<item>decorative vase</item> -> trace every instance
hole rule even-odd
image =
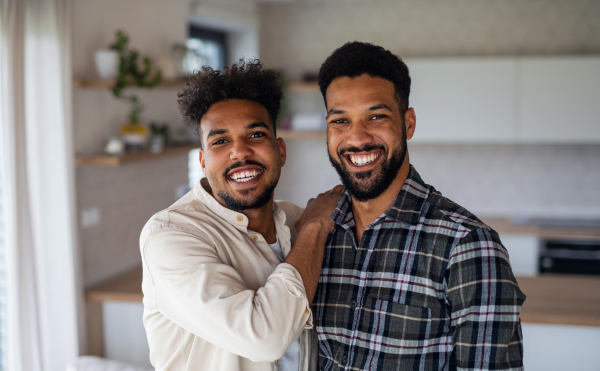
[[[97,50],[95,54],[95,60],[97,72],[100,79],[108,80],[117,78],[119,67],[119,55],[116,51],[112,50],[102,49],[104,50]]]

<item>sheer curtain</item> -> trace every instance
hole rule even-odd
[[[79,354],[78,333],[78,310],[81,300],[81,289],[76,285],[77,268],[74,202],[74,180],[71,131],[71,85],[69,40],[70,0],[0,0],[0,92],[1,96],[0,119],[1,135],[2,197],[5,247],[7,324],[6,360],[7,370],[62,370]]]

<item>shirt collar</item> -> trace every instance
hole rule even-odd
[[[229,209],[220,204],[206,189],[210,187],[207,178],[202,178],[196,185],[193,190],[194,196],[198,199],[211,211],[241,231],[248,233],[248,217],[241,212]],[[285,212],[274,201],[273,212],[274,218],[277,223],[285,224],[286,218]]]
[[[425,184],[418,173],[411,164],[407,178],[404,184],[392,205],[378,220],[384,219],[405,222],[413,225],[418,223],[422,208],[430,193],[429,187]],[[331,220],[338,225],[343,225],[354,226],[354,218],[352,212],[352,200],[347,190],[343,192],[341,198],[331,216]]]

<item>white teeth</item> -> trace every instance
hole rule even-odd
[[[353,164],[357,166],[363,166],[372,162],[378,157],[380,156],[380,153],[376,154],[362,155],[349,155],[349,157]]]
[[[230,176],[231,179],[237,182],[246,182],[253,179],[254,178],[263,171],[256,170],[252,169],[254,170],[250,170],[240,171],[235,173],[231,175]]]

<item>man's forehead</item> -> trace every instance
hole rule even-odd
[[[216,103],[212,105],[202,117],[200,121],[200,125],[203,132],[214,129],[243,130],[250,124],[258,122],[262,122],[269,126],[270,120],[268,112],[264,106],[256,102],[236,99]]]
[[[368,75],[362,75],[354,78],[346,77],[335,78],[327,89],[326,94],[328,109],[333,108],[331,104],[351,104],[355,105],[359,101],[361,105],[372,106],[381,103],[386,104],[390,101],[395,100],[395,87],[391,81],[381,78]]]

